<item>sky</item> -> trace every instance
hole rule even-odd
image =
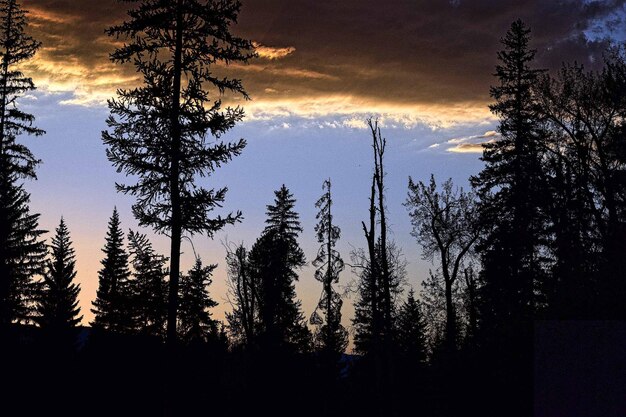
[[[213,315],[220,320],[230,308],[226,299],[225,244],[232,242],[251,246],[264,227],[266,205],[273,202],[274,193],[283,183],[293,192],[304,231],[299,241],[309,260],[296,287],[306,316],[311,315],[321,291],[310,266],[319,245],[314,238],[315,202],[322,193],[323,179],[332,178],[335,220],[343,233],[338,248],[348,263],[352,249],[366,246],[360,222],[367,219],[368,191],[372,170],[371,136],[364,120],[376,117],[387,140],[386,167],[387,205],[392,237],[401,247],[407,262],[407,284],[417,290],[431,265],[422,259],[419,247],[411,235],[410,218],[404,205],[409,177],[426,182],[432,173],[441,182],[451,177],[458,186],[468,187],[467,179],[481,170],[481,144],[498,138],[496,117],[489,112],[489,87],[496,82],[493,75],[501,39],[513,20],[521,17],[532,29],[532,47],[537,50],[537,66],[555,71],[565,62],[579,62],[589,69],[598,68],[609,41],[625,41],[626,1],[534,0],[244,0],[238,22],[231,31],[254,42],[259,57],[246,64],[215,68],[216,72],[241,79],[252,100],[230,101],[246,110],[246,119],[221,138],[225,140],[247,139],[245,152],[201,183],[210,188],[229,187],[222,214],[241,209],[245,220],[216,234],[213,240],[198,235],[183,242],[183,268],[191,267],[195,252],[207,263],[219,263],[210,290],[218,303]],[[22,139],[43,162],[38,171],[38,180],[25,184],[31,195],[31,209],[41,214],[40,226],[52,232],[63,215],[67,223],[76,249],[83,322],[90,322],[107,223],[115,205],[120,212],[123,227],[148,233],[159,252],[169,254],[167,238],[138,227],[131,213],[132,197],[116,194],[114,184],[125,180],[107,161],[101,135],[108,113],[106,100],[115,96],[116,89],[135,86],[139,81],[132,66],[112,65],[107,57],[121,41],[106,36],[103,29],[123,20],[129,3],[112,0],[21,0],[30,17],[29,33],[44,44],[37,55],[22,68],[33,79],[39,90],[22,98],[19,105],[36,116],[37,126],[47,131],[44,137]],[[354,296],[344,302],[344,322],[349,324]],[[342,287],[356,278],[348,269],[340,277]]]

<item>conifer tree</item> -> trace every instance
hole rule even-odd
[[[266,348],[272,350],[287,347],[304,352],[309,349],[311,336],[301,310],[301,302],[297,299],[295,291],[295,282],[298,278],[297,270],[306,264],[305,256],[297,241],[298,234],[302,231],[298,215],[294,210],[295,200],[289,190],[283,185],[276,193],[275,204],[267,206],[267,225],[262,235],[255,243],[250,252],[249,257],[252,272],[259,283],[259,308],[263,331],[263,342]]]
[[[181,341],[188,344],[194,342],[207,342],[210,336],[217,338],[219,336],[217,323],[211,316],[210,309],[218,305],[211,297],[208,291],[208,288],[212,281],[211,276],[217,265],[213,264],[204,267],[201,260],[198,256],[193,266],[187,274],[181,277],[180,290],[180,309],[178,329],[179,329],[179,337]]]
[[[111,55],[112,61],[121,64],[132,62],[143,78],[143,85],[137,88],[118,90],[118,98],[109,101],[110,115],[107,121],[109,129],[102,134],[109,159],[119,171],[138,178],[133,185],[117,185],[118,191],[136,196],[133,212],[141,225],[150,226],[157,232],[167,234],[171,240],[167,340],[174,343],[176,339],[181,238],[183,233],[212,235],[217,231],[240,220],[241,213],[210,217],[209,213],[224,202],[227,188],[209,190],[196,184],[198,177],[207,177],[219,167],[241,153],[245,145],[243,138],[233,144],[219,141],[220,136],[242,119],[244,114],[240,107],[221,109],[221,95],[226,92],[248,98],[239,79],[217,77],[212,71],[215,65],[245,62],[254,55],[251,43],[231,34],[230,25],[236,22],[241,5],[239,1],[179,0],[165,2],[160,0],[125,0],[137,6],[128,12],[129,20],[108,29],[107,34],[129,41]],[[210,99],[209,92],[217,94]]]
[[[397,344],[399,352],[410,361],[419,364],[425,364],[427,357],[427,327],[420,303],[415,298],[413,289],[410,289],[407,300],[400,306],[396,320],[397,331],[396,329]]]
[[[333,289],[332,284],[339,282],[339,274],[344,268],[344,263],[339,253],[335,248],[337,241],[340,237],[340,228],[333,224],[331,182],[329,178],[323,183],[324,195],[315,203],[319,211],[315,218],[319,221],[315,228],[318,242],[322,244],[313,263],[317,268],[315,272],[315,278],[323,284],[322,294],[315,310],[311,318],[311,323],[318,326],[314,339],[316,347],[327,356],[335,357],[344,352],[348,342],[347,332],[341,323],[341,311],[342,301],[340,295]],[[321,311],[324,317],[321,317],[317,311]]]
[[[532,90],[542,70],[532,68],[536,51],[530,48],[530,31],[521,20],[516,20],[501,42],[504,47],[498,54],[499,63],[495,70],[500,84],[491,88],[491,95],[496,101],[489,108],[500,120],[498,128],[501,138],[485,146],[483,157],[485,167],[478,176],[470,179],[480,195],[482,223],[494,226],[482,244],[484,278],[490,312],[485,312],[485,318],[491,320],[494,324],[509,317],[515,320],[532,320],[537,302],[535,294],[542,280],[540,249],[543,224],[541,209],[544,203],[543,177],[539,152],[539,143],[542,134],[538,107]]]
[[[47,250],[45,243],[40,237],[46,232],[39,229],[38,224],[39,214],[31,214],[28,205],[30,197],[21,185],[16,185],[14,181],[0,179],[0,215],[2,220],[0,226],[0,328],[14,322],[23,323],[30,323],[33,318],[36,298],[39,286],[33,277],[44,274],[45,270],[45,261]]]
[[[55,342],[66,344],[70,346],[75,343],[76,333],[76,326],[81,322],[82,318],[78,304],[78,297],[80,290],[80,285],[75,282],[76,275],[75,266],[75,255],[69,231],[63,217],[57,229],[50,246],[51,252],[51,257],[48,262],[47,269],[43,282],[37,310],[38,314],[37,321],[44,331],[53,338]]]
[[[167,313],[167,284],[166,280],[167,272],[165,268],[167,258],[156,253],[146,235],[131,231],[128,233],[129,251],[131,256],[132,274],[131,286],[132,290],[133,319],[136,333],[150,336],[165,337],[165,328]]]
[[[37,136],[42,135],[44,131],[33,126],[34,116],[23,111],[17,105],[18,98],[26,92],[34,90],[35,86],[31,78],[25,76],[17,67],[21,63],[32,58],[42,44],[26,34],[27,23],[26,16],[27,12],[23,10],[17,0],[1,0],[0,5],[0,54],[1,58],[0,83],[0,174],[5,176],[4,180],[8,180],[13,175],[22,178],[36,178],[35,167],[40,163],[26,146],[17,142],[17,137],[24,133]]]
[[[98,328],[103,328],[113,332],[126,333],[132,331],[132,320],[129,320],[130,316],[131,299],[129,278],[130,274],[128,266],[128,255],[124,247],[124,235],[120,226],[120,221],[118,212],[115,207],[109,222],[105,245],[102,250],[106,256],[101,260],[102,268],[98,271],[99,284],[96,299],[93,303],[94,320],[92,326]]]
[[[27,322],[31,320],[34,306],[33,301],[37,288],[34,277],[43,273],[46,248],[40,237],[44,232],[38,228],[38,214],[31,214],[28,205],[30,197],[18,181],[25,178],[35,178],[35,167],[39,162],[25,145],[17,142],[17,138],[23,133],[38,136],[45,132],[33,126],[34,116],[23,111],[18,107],[19,97],[28,91],[35,89],[33,82],[15,67],[34,56],[39,47],[39,43],[26,34],[27,22],[26,13],[16,0],[0,0],[0,55],[1,59],[0,78],[0,328],[14,322]]]

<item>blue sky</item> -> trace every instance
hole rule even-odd
[[[215,311],[219,319],[227,309],[223,241],[243,242],[250,247],[264,227],[265,206],[273,201],[274,193],[283,183],[294,193],[304,229],[300,242],[310,262],[315,256],[318,246],[314,238],[315,202],[320,195],[323,179],[332,178],[336,220],[344,233],[338,247],[347,262],[351,249],[365,246],[360,223],[367,217],[369,183],[372,169],[371,138],[365,124],[366,117],[378,117],[388,144],[386,159],[387,204],[393,237],[402,249],[408,263],[408,283],[417,288],[429,268],[411,234],[410,220],[404,206],[409,176],[426,182],[432,172],[440,182],[450,177],[460,186],[467,186],[467,178],[481,169],[480,144],[497,138],[497,121],[487,109],[499,42],[513,20],[523,18],[532,29],[533,47],[537,49],[537,66],[556,71],[564,61],[576,61],[591,69],[597,68],[611,39],[624,40],[625,1],[619,0],[471,0],[415,2],[364,0],[325,2],[310,0],[244,0],[236,33],[255,42],[259,57],[245,66],[216,67],[216,72],[241,78],[253,101],[236,103],[244,106],[248,117],[222,138],[226,140],[244,137],[248,142],[245,152],[206,180],[206,187],[230,187],[223,213],[241,209],[245,221],[216,235],[214,241],[200,236],[194,238],[195,249],[205,262],[218,263],[211,292],[220,304]],[[77,254],[78,279],[82,287],[80,303],[87,322],[91,317],[90,308],[97,286],[97,273],[108,220],[115,205],[120,212],[124,229],[138,229],[130,211],[132,198],[115,193],[114,182],[125,180],[108,163],[100,137],[108,112],[105,102],[121,87],[132,87],[139,82],[133,67],[111,65],[108,58],[116,43],[104,35],[103,29],[124,19],[126,3],[110,0],[22,0],[29,11],[32,35],[43,42],[42,50],[22,68],[40,89],[34,94],[23,98],[20,105],[37,117],[37,125],[48,132],[44,137],[23,139],[43,163],[38,170],[39,180],[26,184],[32,198],[32,210],[41,213],[41,227],[53,231],[63,214],[71,231]],[[321,289],[310,267],[305,267],[297,289],[307,316],[312,312]],[[146,231],[162,254],[168,253],[168,239]],[[191,246],[184,241],[183,267],[189,267],[193,258]],[[344,312],[346,324],[351,314],[351,301],[347,301]],[[354,276],[347,270],[340,280],[344,285]]]

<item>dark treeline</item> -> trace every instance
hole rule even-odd
[[[449,180],[409,178],[406,204],[419,250],[433,266],[418,292],[406,287],[407,274],[401,248],[390,237],[385,184],[387,143],[376,120],[368,119],[374,165],[369,184],[369,217],[362,220],[363,245],[346,255],[335,249],[342,232],[334,217],[331,178],[323,182],[314,233],[320,246],[312,260],[321,295],[313,313],[307,318],[294,288],[308,259],[298,242],[303,232],[293,193],[283,184],[267,206],[265,228],[252,244],[225,242],[230,309],[223,324],[210,314],[216,303],[209,290],[216,264],[205,264],[197,253],[190,271],[180,271],[180,240],[198,235],[210,236],[241,219],[241,213],[210,216],[225,200],[227,189],[205,189],[197,182],[244,151],[246,140],[224,143],[219,138],[245,116],[241,108],[222,108],[221,96],[227,92],[248,99],[240,79],[219,78],[211,72],[214,64],[244,63],[256,56],[251,42],[230,34],[241,6],[237,0],[123,1],[130,8],[127,21],[106,30],[108,34],[125,43],[111,54],[112,62],[134,66],[144,80],[138,88],[121,89],[109,103],[108,129],[101,134],[110,162],[131,184],[117,184],[117,190],[137,198],[132,212],[140,224],[170,238],[170,256],[157,253],[144,233],[123,230],[117,210],[113,210],[104,242],[92,323],[83,327],[70,228],[63,217],[49,244],[38,224],[39,214],[31,212],[24,181],[35,179],[38,160],[17,138],[45,134],[19,106],[20,96],[36,87],[18,68],[20,63],[33,57],[41,45],[27,35],[27,15],[16,0],[0,0],[0,338],[3,366],[2,406],[11,415],[197,415],[532,416],[534,351],[546,329],[536,333],[538,324],[550,320],[624,320],[626,315],[626,54],[618,47],[606,51],[602,68],[592,72],[573,62],[552,73],[537,67],[529,28],[521,21],[514,22],[503,38],[491,92],[491,110],[499,119],[497,139],[484,145],[484,169],[470,178],[471,191],[457,187]],[[347,281],[345,255],[356,278],[352,286],[355,314],[349,327],[342,320],[343,297],[336,284]],[[346,353],[351,333],[355,353]],[[612,413],[603,398],[604,416]]]

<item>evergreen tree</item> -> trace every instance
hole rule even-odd
[[[26,16],[27,12],[23,10],[17,0],[0,0],[0,54],[1,58],[0,79],[0,175],[4,176],[3,180],[7,181],[14,175],[21,178],[36,178],[35,168],[40,162],[25,145],[18,143],[16,140],[19,135],[24,133],[37,136],[42,135],[44,131],[33,126],[34,116],[19,109],[17,105],[17,99],[26,92],[34,90],[35,86],[31,78],[25,76],[17,67],[34,56],[42,44],[25,33],[27,25]]]
[[[128,266],[128,255],[124,247],[124,235],[120,226],[119,212],[115,208],[109,222],[105,246],[102,250],[106,256],[101,261],[102,268],[98,271],[99,284],[96,299],[93,303],[94,320],[91,325],[96,328],[103,328],[114,332],[125,333],[132,331],[132,320],[130,320],[130,312],[131,302],[129,277],[130,273]]]
[[[54,339],[54,343],[58,342],[71,346],[76,340],[76,326],[81,322],[82,318],[78,304],[78,297],[80,290],[80,285],[75,282],[76,275],[75,266],[75,254],[70,237],[69,231],[62,217],[60,223],[52,240],[51,248],[51,258],[48,262],[47,269],[44,279],[37,309],[38,313],[37,321],[44,331]]]
[[[318,267],[315,272],[315,278],[323,284],[323,289],[321,297],[311,319],[311,323],[319,327],[314,336],[314,341],[317,348],[326,355],[337,360],[339,354],[343,353],[348,343],[347,331],[341,324],[341,311],[342,301],[340,295],[333,289],[332,284],[339,282],[339,274],[344,268],[344,263],[339,253],[335,248],[337,241],[340,237],[340,228],[333,224],[331,185],[330,179],[324,182],[323,187],[326,191],[315,204],[319,211],[315,218],[319,221],[315,228],[318,242],[322,244],[319,249],[316,258],[313,262],[314,266]],[[324,319],[319,315],[318,310],[322,312]]]
[[[533,321],[544,307],[544,299],[546,280],[546,234],[545,206],[547,202],[545,180],[540,150],[544,139],[541,116],[534,89],[542,70],[532,69],[535,53],[529,46],[531,32],[521,20],[514,22],[502,41],[503,49],[498,54],[499,64],[495,67],[499,83],[491,88],[491,95],[495,102],[489,108],[500,119],[498,128],[501,138],[486,146],[482,156],[485,166],[478,176],[471,178],[471,182],[477,189],[481,201],[480,210],[481,222],[489,227],[478,247],[482,263],[480,316],[482,325],[481,340],[486,366],[491,366],[493,386],[485,389],[492,390],[500,402],[524,416],[532,413],[528,400],[532,395],[532,349]]]
[[[132,290],[133,319],[135,332],[143,335],[165,337],[165,327],[167,315],[167,284],[166,280],[167,272],[165,268],[167,258],[156,253],[146,235],[131,231],[128,233],[129,251],[131,256],[132,274],[131,286]]]
[[[0,54],[1,58],[0,79],[0,328],[14,322],[28,322],[32,319],[34,295],[38,289],[33,277],[44,272],[45,245],[39,238],[45,232],[38,229],[38,214],[30,214],[28,204],[30,197],[18,180],[25,178],[35,178],[35,167],[39,162],[25,145],[17,142],[18,136],[24,133],[37,136],[43,134],[42,130],[33,126],[34,116],[23,111],[18,106],[18,100],[24,93],[35,89],[33,81],[16,68],[21,64],[34,56],[41,44],[24,33],[27,27],[26,13],[16,0],[0,0]]]
[[[537,290],[543,282],[541,252],[543,221],[541,209],[544,205],[545,192],[539,147],[542,136],[538,107],[532,90],[542,71],[531,68],[536,52],[529,47],[530,31],[522,21],[514,21],[502,42],[504,49],[498,53],[499,63],[495,70],[500,84],[491,88],[491,95],[496,101],[489,108],[500,120],[498,130],[502,138],[486,145],[482,159],[485,163],[485,167],[478,176],[471,178],[472,183],[478,190],[481,200],[481,211],[482,223],[493,225],[482,245],[484,280],[488,309],[483,316],[494,325],[503,324],[510,318],[516,320],[529,320],[533,318],[538,302],[536,298]]]
[[[185,275],[181,276],[180,291],[180,309],[178,329],[179,329],[179,338],[183,343],[202,342],[207,342],[210,336],[217,338],[219,335],[217,323],[211,316],[210,309],[218,305],[210,296],[208,288],[212,281],[211,276],[217,265],[213,264],[204,267],[201,260],[198,256],[192,269]]]
[[[383,327],[377,325],[375,306],[380,306],[384,301],[384,292],[380,274],[372,276],[373,270],[370,255],[363,250],[356,250],[351,255],[354,270],[358,277],[354,306],[355,312],[352,321],[354,332],[354,343],[355,351],[363,355],[370,355],[380,353]],[[386,247],[389,270],[392,315],[395,319],[399,296],[406,279],[406,262],[399,247],[391,240]],[[374,264],[380,266],[382,246],[379,240],[374,249]]]
[[[414,292],[411,288],[406,301],[400,306],[396,320],[397,331],[396,329],[397,345],[400,353],[411,362],[419,364],[425,364],[427,357],[427,336],[426,323],[420,303],[415,299]]]
[[[112,61],[121,64],[132,62],[143,78],[143,86],[136,88],[118,90],[119,98],[108,101],[111,114],[107,121],[109,129],[102,134],[109,159],[118,170],[138,179],[135,185],[117,185],[117,190],[137,197],[132,211],[141,225],[151,226],[158,232],[166,234],[171,238],[169,293],[167,331],[169,341],[175,343],[178,305],[181,236],[185,232],[192,234],[204,233],[210,237],[217,231],[240,220],[241,212],[210,218],[209,213],[224,202],[227,188],[209,190],[196,185],[196,178],[209,176],[216,169],[241,153],[245,145],[243,138],[234,144],[211,140],[211,136],[218,138],[244,117],[243,111],[240,107],[221,110],[221,98],[210,99],[208,89],[213,88],[220,96],[226,91],[248,98],[239,79],[217,78],[212,71],[215,65],[246,61],[253,56],[250,42],[232,35],[229,26],[236,22],[240,7],[239,1],[179,0],[166,2],[159,0],[122,0],[137,6],[128,12],[129,20],[108,29],[107,34],[129,41],[111,55]]]
[[[259,284],[259,311],[263,329],[262,342],[266,349],[272,350],[287,347],[300,351],[309,350],[311,336],[301,310],[301,302],[297,299],[295,291],[295,282],[298,278],[297,269],[305,265],[305,256],[297,241],[298,234],[302,231],[298,214],[294,211],[295,199],[284,185],[275,193],[276,197],[274,205],[267,205],[267,225],[261,237],[256,241],[249,254],[251,270]]]
[[[31,214],[28,206],[29,196],[22,186],[16,185],[13,180],[6,181],[0,178],[0,215],[2,220],[0,224],[0,326],[4,327],[12,322],[27,323],[32,321],[34,313],[35,301],[39,286],[34,277],[38,275],[43,275],[45,271],[46,245],[40,236],[46,232],[39,229],[38,224],[39,214]]]

